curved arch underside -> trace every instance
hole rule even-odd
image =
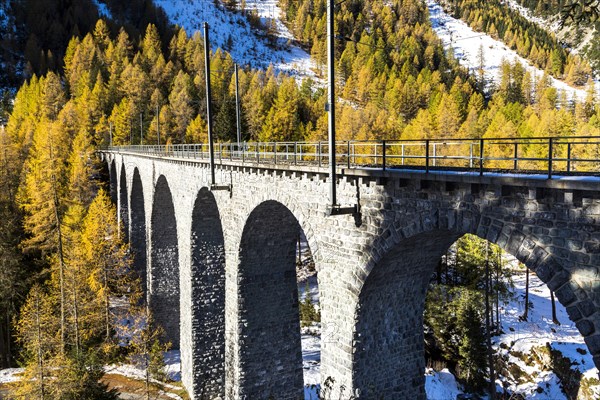
[[[225,360],[225,249],[223,232],[218,208],[214,196],[208,189],[204,188],[199,193],[195,203],[192,215],[191,250],[192,304],[192,326],[193,392],[203,398],[224,398]]]
[[[360,390],[361,397],[373,398],[422,398],[425,394],[423,372],[425,368],[423,328],[423,314],[426,294],[430,278],[440,258],[446,251],[461,235],[448,231],[435,231],[414,236],[403,241],[390,251],[383,258],[373,269],[366,281],[360,294],[358,315],[355,336],[356,350],[353,363],[355,387]]]
[[[164,176],[160,176],[155,188],[152,210],[151,227],[151,274],[149,304],[154,315],[156,322],[164,329],[166,340],[171,343],[173,349],[178,349],[180,340],[179,257],[175,212],[170,188]]]
[[[249,216],[243,231],[239,252],[239,268],[238,272],[239,288],[239,327],[242,340],[239,351],[240,363],[240,397],[255,398],[298,399],[303,397],[303,380],[298,298],[296,272],[296,245],[300,231],[300,227],[295,217],[286,207],[276,201],[268,201],[258,206]]]
[[[124,233],[123,237],[127,239],[129,238],[129,217],[128,196],[127,183],[125,167],[126,166],[122,165],[120,174],[119,187],[119,213],[120,221],[122,224],[122,232]]]
[[[147,245],[146,230],[145,209],[143,187],[137,167],[134,171],[131,192],[131,198],[130,202],[131,206],[130,237],[130,245],[133,255],[133,259],[134,269],[140,278],[142,287],[142,292],[145,298],[147,291]]]
[[[110,164],[109,169],[110,178],[109,183],[109,191],[110,197],[113,203],[116,204],[117,202],[117,187],[118,183],[117,179],[116,164],[114,158],[113,160]]]

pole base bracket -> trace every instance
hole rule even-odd
[[[223,185],[211,184],[210,186],[210,190],[213,191],[232,191],[232,185]]]
[[[330,205],[327,207],[326,214],[327,216],[346,215],[355,215],[359,213],[358,205],[356,205],[348,207],[342,207],[338,205]]]

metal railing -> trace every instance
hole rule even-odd
[[[600,175],[600,136],[584,137],[458,139],[437,140],[431,139],[418,140],[340,141],[335,144],[336,160],[340,168],[385,169],[418,169],[427,172],[441,170],[474,171],[482,175],[486,172],[515,172],[533,174],[543,174],[550,178],[555,174],[588,175]],[[215,143],[215,162],[236,161],[248,164],[313,166],[326,167],[329,162],[329,143],[324,142],[265,142]],[[176,144],[178,145],[114,146],[107,150],[133,152],[156,156],[209,160],[208,144]]]

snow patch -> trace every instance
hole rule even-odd
[[[221,5],[216,7],[213,0],[155,0],[156,4],[163,8],[172,22],[184,28],[189,35],[193,35],[195,31],[203,32],[203,23],[208,21],[212,50],[220,48],[229,52],[233,58],[238,64],[265,69],[272,64],[277,71],[284,72],[299,78],[315,78],[314,70],[315,66],[308,53],[292,43],[293,37],[291,33],[280,20],[281,12],[276,0],[246,0],[246,13],[255,9],[263,24],[271,20],[275,21],[275,32],[272,44],[264,32],[252,29],[246,18],[239,12],[230,12]]]
[[[445,12],[435,0],[427,0],[427,4],[433,29],[440,38],[446,48],[452,48],[457,59],[474,73],[479,67],[478,55],[480,46],[484,48],[484,57],[485,67],[484,74],[488,82],[500,82],[500,65],[502,60],[513,61],[518,60],[531,75],[540,78],[544,75],[544,71],[530,64],[527,60],[520,56],[515,51],[508,48],[506,44],[493,38],[486,34],[475,31],[464,22],[454,18]],[[585,100],[587,91],[574,88],[562,81],[549,76],[551,84],[559,91],[565,91],[569,99],[575,97],[579,100]]]
[[[10,369],[6,369],[0,370],[0,384],[15,382],[17,381],[21,378],[18,376],[26,371],[22,368],[8,368]]]
[[[428,400],[455,400],[459,394],[464,392],[459,388],[459,385],[454,376],[448,369],[444,369],[438,372],[428,367],[425,372],[425,389]]]

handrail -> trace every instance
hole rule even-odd
[[[423,169],[426,173],[437,170],[473,171],[481,174],[496,171],[530,173],[543,173],[550,179],[556,174],[587,175],[600,175],[600,136],[574,136],[570,137],[495,138],[466,139],[462,138],[393,140],[359,140],[337,141],[335,145],[335,156],[340,165],[348,169],[365,168],[388,170],[402,168]],[[216,162],[221,164],[226,161],[239,161],[245,164],[286,165],[312,165],[322,167],[329,164],[329,142],[235,142],[219,143],[214,146]],[[105,150],[134,152],[156,156],[190,159],[209,159],[209,144],[194,144],[156,145],[130,145],[106,147]]]

